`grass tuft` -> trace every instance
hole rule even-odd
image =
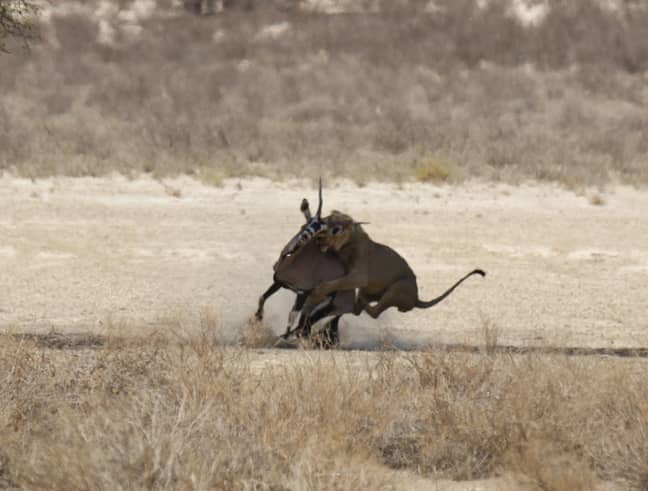
[[[247,348],[267,348],[272,347],[277,340],[277,337],[270,327],[254,319],[250,319],[242,328],[241,337],[241,345]]]
[[[602,206],[606,204],[606,201],[604,197],[599,193],[595,193],[589,196],[589,203],[595,206]]]
[[[416,168],[415,172],[415,176],[418,181],[425,182],[445,182],[450,176],[450,171],[446,165],[438,159],[429,158],[424,161],[424,163]]]
[[[647,479],[648,396],[642,361],[551,355],[472,354],[433,350],[421,353],[386,352],[370,354],[300,351],[254,351],[211,343],[214,321],[206,319],[201,333],[168,333],[81,346],[74,343],[37,344],[37,338],[4,336],[0,345],[0,483],[32,489],[162,488],[393,489],[396,470],[415,476],[461,480],[506,475],[543,489],[592,489],[600,480],[617,481],[641,490]]]

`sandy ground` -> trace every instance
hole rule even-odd
[[[316,189],[304,182],[276,183],[263,179],[233,180],[216,189],[187,178],[168,180],[110,178],[60,178],[32,181],[5,176],[0,179],[0,332],[52,333],[74,341],[73,333],[110,334],[112,327],[135,334],[161,324],[187,330],[200,329],[201,317],[216,321],[235,340],[256,308],[257,297],[271,284],[272,266],[285,242],[296,232],[303,219],[298,209],[302,196],[316,202]],[[485,325],[497,331],[499,344],[526,347],[648,347],[648,319],[644,313],[648,298],[648,192],[621,187],[604,193],[604,205],[593,205],[587,193],[580,195],[552,186],[510,186],[479,183],[451,186],[373,184],[362,188],[341,182],[325,184],[324,213],[336,208],[371,224],[365,227],[374,239],[391,245],[403,255],[417,273],[422,298],[435,297],[471,268],[480,267],[489,272],[486,278],[473,277],[438,307],[403,314],[390,310],[378,320],[346,316],[341,325],[343,348],[379,348],[386,342],[406,348],[432,343],[483,345]],[[404,471],[397,477],[402,489],[473,490],[532,489],[508,477],[458,483],[426,479]],[[325,353],[276,350],[254,350],[254,364],[259,370],[271,364],[305,361]],[[266,321],[277,333],[282,332],[293,294],[284,291],[268,300]],[[335,356],[360,365],[375,354],[339,352]],[[607,482],[596,489],[616,489]]]
[[[593,205],[585,192],[582,196],[553,186],[512,186],[478,183],[453,186],[371,184],[364,187],[338,182],[324,184],[324,213],[336,208],[370,224],[365,228],[374,239],[396,248],[416,271],[422,298],[435,297],[464,273],[478,266],[489,272],[487,278],[472,277],[439,307],[402,314],[390,309],[378,320],[348,317],[341,323],[343,345],[351,348],[370,347],[386,339],[405,345],[427,342],[479,344],[484,342],[483,325],[496,326],[499,343],[521,346],[648,347],[648,286],[648,192],[623,187],[604,192],[604,205]],[[3,176],[0,185],[0,329],[16,331],[96,331],[119,322],[135,328],[172,318],[189,327],[202,315],[215,315],[235,333],[254,312],[258,296],[271,283],[272,265],[285,242],[296,232],[303,219],[298,209],[302,196],[316,202],[316,189],[304,182],[277,183],[262,179],[230,180],[221,188],[208,187],[188,178],[166,180],[111,178],[57,178],[33,181]],[[268,300],[267,322],[281,332],[293,294],[285,292]]]

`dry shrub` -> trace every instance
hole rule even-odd
[[[512,474],[543,489],[590,489],[599,479],[616,480],[638,489],[645,489],[648,473],[648,394],[643,375],[643,361],[539,355],[467,354],[439,351],[405,354],[389,352],[375,354],[304,352],[258,352],[219,346],[197,333],[177,340],[167,337],[108,343],[93,348],[61,349],[39,347],[31,340],[4,336],[0,348],[0,435],[4,443],[0,457],[0,482],[31,489],[163,488],[220,489],[392,489],[395,476],[390,469],[400,469],[433,477],[464,479]]]
[[[261,322],[251,318],[242,328],[241,337],[241,345],[247,348],[265,348],[272,347],[277,340],[277,337],[271,327],[268,326]]]
[[[40,6],[39,4],[30,0],[16,0],[10,1],[2,0],[0,3],[0,53],[8,53],[14,44],[22,44],[24,48],[29,46],[29,42],[37,39],[37,32],[34,31],[33,20],[34,15],[38,13]]]
[[[83,353],[81,357],[88,364],[72,378],[79,356],[54,352],[35,353],[57,372],[31,365],[32,374],[51,387],[37,392],[21,388],[30,383],[27,370],[7,370],[11,384],[3,385],[3,400],[14,400],[17,393],[32,403],[42,400],[47,406],[30,404],[29,417],[15,418],[21,411],[4,406],[1,432],[15,435],[3,449],[10,481],[31,489],[161,488],[236,489],[248,488],[317,489],[364,489],[387,482],[386,472],[357,475],[346,470],[348,463],[337,456],[347,445],[343,437],[344,423],[335,419],[353,402],[353,393],[340,393],[335,382],[322,384],[327,364],[297,367],[265,374],[253,373],[246,352],[215,347],[199,337],[184,345],[169,347],[163,352],[152,350],[143,345],[132,351],[127,348]],[[19,359],[24,356],[24,347],[5,342],[3,354],[14,352]],[[350,461],[362,469],[371,469],[362,453],[351,456]],[[309,436],[320,432],[319,428],[327,428],[323,441]],[[311,401],[304,408],[298,400],[302,399]]]
[[[493,320],[489,318],[484,316],[482,319],[482,332],[484,340],[483,348],[486,354],[493,354],[497,348],[500,332],[500,328]]]
[[[582,455],[577,448],[565,448],[559,442],[536,440],[517,450],[512,450],[509,455],[504,456],[504,465],[513,473],[524,476],[523,480],[539,489],[555,491],[586,491],[595,489],[596,477],[589,460]]]
[[[398,432],[382,444],[387,461],[393,465],[418,468],[460,479],[481,477],[504,471],[521,474],[543,489],[590,489],[595,478],[622,479],[641,489],[646,467],[639,464],[644,452],[637,446],[631,450],[619,440],[627,441],[627,436],[619,434],[617,428],[602,429],[607,423],[624,421],[645,440],[644,429],[648,416],[645,409],[621,402],[641,385],[639,367],[631,368],[623,362],[528,356],[516,357],[486,355],[470,356],[447,353],[430,353],[422,356],[412,355],[408,358],[421,385],[416,392],[416,409],[410,420],[405,412],[399,421]],[[629,452],[622,458],[618,453],[613,457],[607,452],[623,448]],[[625,375],[623,387],[615,385],[622,371]],[[642,387],[638,398],[643,400],[648,394]],[[635,469],[631,478],[628,468]]]
[[[604,196],[599,193],[594,193],[589,196],[589,203],[595,206],[601,206],[605,205],[606,201],[604,197]]]
[[[221,187],[223,184],[226,176],[223,172],[215,169],[200,169],[197,174],[197,177],[203,184],[216,187]]]
[[[443,155],[452,164],[450,179],[459,180],[466,175],[513,182],[529,179],[557,181],[569,186],[596,185],[610,181],[640,184],[648,182],[644,70],[648,67],[648,11],[628,5],[611,12],[594,0],[552,1],[546,22],[525,29],[508,12],[508,2],[494,1],[480,9],[473,0],[443,0],[435,14],[423,13],[423,1],[360,2],[359,12],[342,15],[309,14],[274,2],[271,7],[199,17],[160,3],[154,16],[141,23],[142,34],[128,37],[115,20],[116,42],[110,46],[97,43],[98,19],[77,13],[55,16],[47,30],[53,37],[27,53],[0,57],[0,167],[26,176],[154,173],[157,177],[189,172],[216,186],[227,176],[258,175],[275,178],[318,175],[323,171],[360,181],[412,179],[429,155]],[[264,27],[286,21],[290,28],[279,37],[257,37]],[[382,5],[382,12],[362,13],[362,5]],[[84,2],[84,11],[91,12],[99,3]]]
[[[450,171],[444,163],[438,159],[428,158],[416,169],[415,174],[417,180],[423,182],[433,182],[446,181],[450,175]]]

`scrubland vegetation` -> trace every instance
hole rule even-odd
[[[407,475],[464,479],[507,475],[514,487],[524,482],[533,489],[589,490],[602,480],[613,481],[622,489],[646,489],[648,478],[646,435],[648,424],[648,392],[642,363],[609,358],[493,354],[486,350],[477,355],[437,351],[418,353],[289,353],[290,362],[253,349],[220,346],[205,335],[155,335],[125,338],[33,336],[3,337],[0,347],[0,438],[0,485],[39,489],[375,489],[407,488]]]
[[[108,9],[98,2],[67,2],[68,8],[53,9],[41,29],[43,43],[0,57],[0,168],[25,176],[129,174],[149,172],[159,175],[189,173],[216,185],[226,176],[260,175],[278,178],[290,176],[339,175],[359,181],[415,179],[452,182],[474,177],[515,182],[526,179],[557,181],[572,187],[619,182],[640,185],[648,181],[648,11],[641,2],[599,3],[593,0],[548,1],[544,17],[526,26],[510,12],[511,2],[494,0],[481,7],[469,0],[436,1],[435,8],[415,1],[382,2],[382,10],[362,11],[381,2],[357,2],[358,9],[331,15],[296,7],[298,2],[263,2],[209,16],[196,16],[167,2],[153,2],[154,8],[141,15],[145,2],[122,2]]]
[[[545,15],[528,26],[510,13],[510,2],[456,0],[383,2],[357,1],[358,7],[333,15],[303,8],[305,2],[267,1],[209,16],[194,15],[168,1],[78,1],[48,11],[39,21],[41,41],[27,50],[1,39],[10,53],[0,55],[0,171],[31,177],[152,173],[155,177],[188,174],[215,186],[229,176],[261,175],[272,178],[330,176],[348,177],[361,184],[373,180],[457,182],[474,177],[516,183],[529,179],[556,182],[569,187],[648,184],[648,11],[641,2],[599,3],[593,0],[548,0]],[[165,325],[147,335],[139,325],[82,335],[12,333],[9,327],[0,335],[0,489],[408,489],[407,478],[468,480],[503,476],[513,489],[592,490],[603,481],[620,489],[648,489],[648,389],[643,358],[512,352],[497,349],[497,335],[486,325],[483,351],[470,353],[437,348],[414,353],[390,351],[369,353],[261,350],[271,337],[261,325],[242,332],[240,345],[220,343],[218,334],[233,328],[206,317],[199,326]],[[591,205],[606,205],[604,194],[589,189]],[[167,186],[167,193],[180,198],[183,191]]]

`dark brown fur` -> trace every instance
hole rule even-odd
[[[311,240],[302,246],[297,247],[299,236],[312,217],[308,201],[303,199],[300,209],[306,219],[306,223],[298,233],[284,248],[274,266],[273,284],[261,295],[255,317],[260,321],[263,317],[264,302],[272,295],[281,288],[287,288],[298,294],[289,316],[289,320],[283,338],[290,336],[294,317],[301,311],[310,292],[320,284],[345,275],[345,267],[336,254],[323,253],[317,243]],[[302,312],[297,329],[298,334],[305,336],[309,334],[311,325],[324,317],[333,316],[332,320],[325,329],[324,336],[327,340],[325,344],[337,344],[337,329],[339,318],[342,314],[354,312],[355,296],[354,291],[345,291],[338,294],[332,294],[329,302],[325,304],[326,296],[322,301],[312,305],[311,309],[306,313]],[[317,212],[317,218],[321,215],[321,182],[320,184],[320,202]],[[317,304],[321,308],[312,311]]]
[[[419,299],[416,277],[409,265],[396,251],[385,245],[374,242],[357,222],[347,215],[334,211],[330,216],[325,218],[327,229],[315,238],[323,252],[335,251],[348,270],[345,276],[324,282],[317,287],[308,298],[304,310],[307,312],[333,292],[358,290],[354,312],[358,316],[363,310],[375,319],[388,307],[395,307],[403,313],[415,308],[428,308],[438,303],[448,296],[460,283],[473,274],[486,275],[482,270],[476,269],[466,275],[440,296],[427,302]],[[369,304],[377,301],[374,306]]]

